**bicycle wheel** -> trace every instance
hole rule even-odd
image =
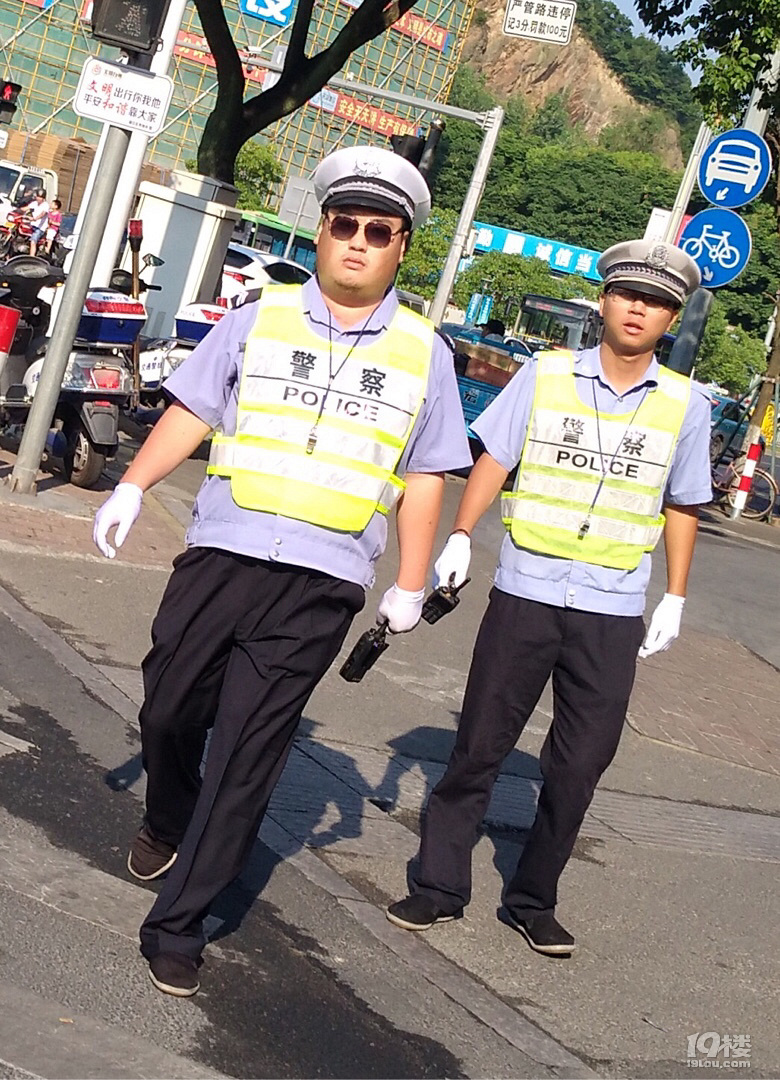
[[[719,257],[720,266],[725,270],[732,269],[739,263],[740,257],[740,253],[737,248],[725,243],[719,250],[720,259]]]
[[[703,243],[700,237],[690,238],[682,245],[682,250],[694,259],[698,259],[703,254]]]
[[[760,520],[768,518],[772,513],[778,494],[778,486],[773,477],[763,469],[757,468],[754,474],[750,491],[745,505],[742,511],[742,516],[752,520]],[[733,509],[741,475],[741,471],[734,475],[727,494],[727,500],[729,507]]]

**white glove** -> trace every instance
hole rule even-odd
[[[395,583],[383,596],[378,608],[377,617],[377,624],[387,620],[389,629],[393,633],[403,633],[412,630],[420,620],[422,611],[425,590],[413,591],[402,590]]]
[[[685,597],[666,593],[655,609],[652,616],[644,641],[638,652],[639,658],[646,658],[658,652],[667,650],[679,635]]]
[[[140,514],[143,493],[142,489],[135,484],[123,482],[118,484],[111,495],[96,513],[93,529],[93,539],[98,548],[105,557],[114,559],[116,551],[108,542],[108,532],[116,525],[115,541],[116,548],[120,548],[126,539],[132,526]]]
[[[467,576],[471,557],[471,538],[464,533],[457,532],[450,535],[439,557],[434,564],[433,579],[434,588],[450,585],[451,575],[455,574],[453,584],[457,587],[463,584]]]

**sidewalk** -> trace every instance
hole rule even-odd
[[[562,888],[561,917],[583,944],[572,964],[540,962],[494,918],[502,884],[531,819],[540,782],[536,758],[550,715],[549,690],[499,780],[475,857],[475,895],[466,919],[413,939],[387,926],[376,907],[404,893],[407,865],[416,853],[419,811],[448,758],[470,652],[491,565],[480,556],[469,593],[455,618],[397,640],[362,684],[352,687],[339,680],[335,666],[307,708],[299,738],[262,835],[314,879],[322,871],[340,902],[400,956],[440,956],[487,988],[480,1015],[507,1006],[578,1057],[596,1076],[690,1076],[685,1059],[687,1035],[704,1031],[753,1035],[752,1077],[780,1076],[780,1038],[772,1012],[779,968],[765,937],[777,920],[775,883],[780,855],[780,709],[780,672],[742,647],[713,635],[687,630],[671,651],[641,664],[622,749],[595,798]],[[145,499],[140,520],[113,564],[93,553],[90,518],[106,493],[77,491],[54,480],[33,500],[19,500],[0,487],[1,582],[92,664],[96,679],[125,696],[128,719],[141,698],[138,663],[146,647],[151,619],[172,558],[181,548],[183,507],[173,487]],[[750,523],[731,523],[715,514],[703,527],[780,548],[780,530]],[[346,646],[374,619],[370,601]],[[437,968],[440,987],[450,977]]]

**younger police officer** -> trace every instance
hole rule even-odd
[[[541,753],[542,787],[536,817],[514,875],[504,891],[504,917],[538,953],[570,955],[575,940],[555,919],[558,883],[599,780],[617,750],[634,678],[636,658],[667,648],[678,635],[696,533],[698,504],[710,501],[709,399],[690,379],[660,367],[652,354],[657,341],[670,327],[684,299],[700,281],[696,264],[676,247],[635,241],[610,247],[597,264],[605,283],[600,305],[605,327],[601,346],[579,353],[547,352],[521,371],[473,426],[486,450],[469,476],[450,539],[435,566],[435,580],[463,582],[469,565],[471,532],[519,461],[514,491],[504,497],[503,517],[507,530],[488,607],[477,638],[456,741],[446,772],[429,799],[412,895],[388,908],[388,919],[407,930],[421,930],[458,915],[471,897],[471,851],[497,775],[552,676],[555,713]],[[646,637],[642,618],[652,550],[664,531],[668,590],[653,614]]]
[[[410,631],[420,619],[423,590],[442,498],[444,471],[470,463],[451,355],[429,321],[399,306],[392,284],[413,228],[425,221],[431,204],[427,185],[413,165],[389,151],[355,146],[334,152],[317,169],[314,188],[324,211],[317,237],[317,276],[302,286],[265,286],[260,300],[227,315],[165,384],[174,401],[95,520],[95,540],[109,558],[108,530],[116,525],[116,545],[121,545],[139,512],[143,493],[186,459],[215,428],[207,476],[195,502],[186,552],[179,556],[152,629],[153,647],[143,663],[145,698],[140,717],[147,785],[147,816],[128,858],[129,871],[144,881],[171,872],[140,933],[153,984],[176,997],[197,992],[204,917],[217,894],[238,875],[246,862],[308,698],[336,656],[374,578],[374,563],[385,547],[388,512],[396,501],[400,562],[396,583],[384,594],[378,610],[393,632]],[[202,784],[199,771],[207,729],[214,726]]]

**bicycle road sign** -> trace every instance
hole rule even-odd
[[[772,167],[770,150],[765,140],[759,135],[747,129],[736,129],[721,134],[712,141],[703,154],[698,171],[698,185],[706,199],[715,206],[733,209],[748,204],[760,194],[769,179]]]
[[[680,238],[679,247],[692,257],[699,267],[702,275],[702,286],[709,289],[723,286],[731,282],[743,271],[749,260],[752,248],[752,237],[749,229],[740,216],[731,210],[712,207],[697,214],[688,222]]]

